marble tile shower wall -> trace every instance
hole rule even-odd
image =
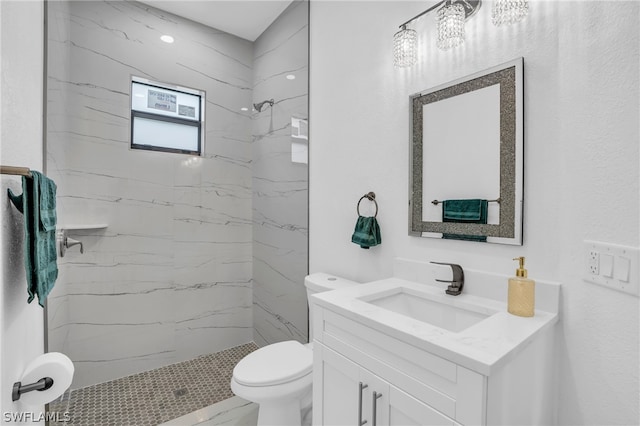
[[[253,100],[257,102],[274,98],[274,106],[256,114],[253,125],[254,142],[253,161],[253,266],[254,341],[259,345],[292,339],[307,342],[307,311],[306,292],[303,281],[308,269],[308,166],[304,164],[291,162],[291,117],[308,119],[308,1],[295,1],[281,15],[254,43],[254,69]],[[295,75],[295,80],[287,79],[286,75]]]
[[[77,232],[71,236],[84,242],[85,253],[81,255],[74,247],[60,261],[60,276],[49,301],[49,350],[65,352],[75,362],[76,372],[73,388],[94,384],[236,346],[252,341],[252,156],[251,113],[241,113],[240,108],[251,104],[253,77],[253,43],[134,2],[126,1],[49,2],[47,154],[48,173],[58,184],[59,225],[108,223],[108,229]],[[133,75],[207,91],[205,155],[201,158],[129,149],[129,76]],[[177,40],[171,45],[159,41],[162,34],[170,34]]]

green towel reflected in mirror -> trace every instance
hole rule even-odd
[[[443,207],[443,222],[471,223],[480,224],[487,224],[488,208],[488,201],[484,199],[459,199],[457,200],[446,200],[442,202]],[[464,240],[468,241],[487,242],[487,236],[452,234],[443,233],[442,238],[447,239]]]

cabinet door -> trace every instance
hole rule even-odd
[[[444,425],[453,426],[458,424],[441,413],[390,384],[376,375],[316,341],[314,345],[313,425],[338,426],[346,425],[387,426],[427,426]]]
[[[389,398],[388,402],[389,406],[388,410],[389,414],[389,425],[392,426],[400,425],[405,426],[436,426],[445,425],[452,426],[457,424],[451,419],[432,408],[428,405],[414,398],[406,393],[391,385],[389,388]]]
[[[313,397],[313,425],[347,425],[352,426],[358,424],[360,367],[353,362],[316,342],[314,342],[314,374]]]
[[[389,384],[372,373],[336,352],[321,345],[317,341],[314,345],[314,397],[313,424],[330,426],[347,425],[388,426],[389,412]],[[321,347],[320,351],[316,353],[316,347]]]
[[[366,422],[366,426],[389,426],[389,383],[364,368],[360,368],[360,381],[366,386],[362,392],[362,421]]]

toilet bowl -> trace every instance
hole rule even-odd
[[[301,425],[302,400],[312,390],[312,351],[296,341],[286,341],[266,346],[246,356],[235,366],[230,388],[237,395],[247,400],[259,404],[258,419],[258,425]]]
[[[310,423],[310,414],[312,386],[312,369],[313,363],[312,344],[304,345],[297,341],[292,340],[266,345],[244,357],[234,368],[231,383],[231,389],[238,396],[259,405],[257,426],[301,426],[303,417]],[[359,283],[322,273],[315,273],[304,278],[308,296],[315,293],[348,287]],[[313,315],[310,311],[310,340],[312,343]]]

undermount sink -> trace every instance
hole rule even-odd
[[[362,301],[396,313],[455,333],[460,332],[476,324],[497,312],[483,307],[461,303],[453,299],[458,296],[435,295],[404,287],[398,287],[393,289],[361,297]]]

